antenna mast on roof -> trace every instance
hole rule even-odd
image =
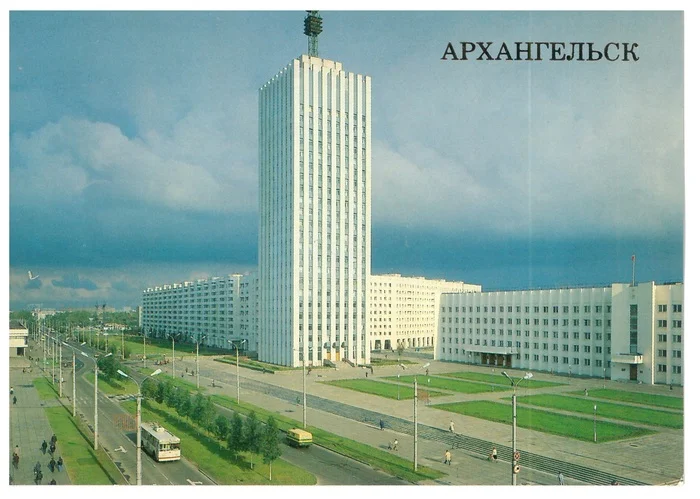
[[[322,31],[322,19],[318,12],[314,10],[309,10],[307,16],[304,21],[304,33],[308,38],[308,54],[314,57],[318,57],[318,36]]]

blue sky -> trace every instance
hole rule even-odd
[[[488,289],[607,284],[631,279],[631,254],[637,254],[636,280],[683,280],[684,179],[683,18],[681,13],[471,12],[322,12],[325,29],[319,40],[320,55],[373,78],[372,273],[393,272],[478,283]],[[139,305],[141,292],[147,286],[255,269],[257,258],[257,90],[281,68],[306,51],[302,11],[272,12],[102,12],[80,13],[11,12],[10,17],[9,261],[10,307],[90,307],[99,302],[118,307]],[[440,60],[447,43],[473,42],[565,41],[638,43],[639,62],[457,62]],[[29,282],[28,269],[40,277]]]

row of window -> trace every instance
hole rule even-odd
[[[678,334],[673,334],[672,336],[672,340],[674,343],[678,343],[682,342],[682,335]],[[658,341],[661,342],[667,342],[667,339],[668,335],[666,334],[658,334]]]
[[[519,318],[515,318],[515,325],[519,325],[523,323],[526,325],[534,324],[532,325],[540,325],[540,319],[536,318],[532,319],[528,318],[523,319]],[[468,323],[472,323],[481,324],[481,318],[477,317],[476,318],[468,317]],[[594,319],[593,324],[597,327],[602,327],[603,323],[602,319]],[[592,322],[590,319],[583,319],[583,326],[591,326]],[[549,318],[543,318],[541,324],[545,326],[550,325]],[[559,326],[559,319],[551,319],[551,326]],[[569,319],[561,319],[561,326],[569,326]],[[580,319],[572,319],[572,326],[580,326]],[[506,324],[506,319],[502,318],[499,318],[499,324]],[[611,328],[611,319],[606,319],[606,326]],[[513,324],[513,318],[508,318],[507,322],[508,326]],[[483,318],[483,324],[489,324],[488,318]],[[496,318],[491,318],[490,324],[496,324]],[[441,322],[446,323],[446,317],[442,315]],[[452,317],[447,317],[447,323],[452,323]],[[466,317],[461,317],[461,323],[465,323]],[[459,318],[457,317],[454,322],[459,324]],[[680,321],[673,321],[680,323]]]
[[[682,311],[682,304],[672,304],[672,311],[675,313],[681,313]],[[659,304],[658,307],[658,312],[667,312],[668,308],[667,304]]]
[[[522,308],[524,308],[524,313],[530,313],[531,307],[533,313],[540,313],[540,309],[542,309],[542,313],[550,313],[550,307],[551,309],[551,313],[558,314],[561,308],[562,313],[569,313],[570,306],[523,306],[498,306],[499,312],[503,313],[507,309],[507,313],[512,313],[514,308],[516,313],[520,313]],[[595,310],[595,313],[603,313],[603,305],[597,305],[593,306],[587,305],[583,305],[583,313],[591,313],[591,310]],[[472,313],[475,307],[477,313],[481,312],[481,306],[469,306],[469,312]],[[573,313],[580,313],[581,306],[572,306]],[[611,305],[606,305],[606,312],[611,314]],[[496,306],[491,306],[490,308],[492,313],[496,313]],[[483,312],[488,312],[489,306],[483,306]],[[448,306],[446,311],[452,312],[452,306]],[[459,312],[460,307],[454,306],[455,312]],[[466,313],[466,307],[462,306],[461,311]],[[442,306],[442,312],[445,312],[446,307]]]
[[[667,368],[666,364],[658,364],[657,367],[657,371],[659,372],[663,372],[663,373],[667,372]],[[672,366],[672,373],[675,374],[681,374],[682,371],[681,366],[674,366],[676,365]]]
[[[667,357],[667,350],[665,349],[658,349],[657,354],[659,357],[663,357],[663,358]],[[673,350],[672,353],[672,357],[675,358],[681,358],[681,351],[679,350]]]
[[[658,327],[660,328],[664,328],[668,327],[668,323],[667,320],[663,319],[659,319],[657,322]],[[672,327],[675,328],[681,328],[682,326],[682,321],[680,320],[672,320]]]
[[[598,341],[602,341],[603,337],[603,333],[599,332],[594,333],[588,332],[584,332],[583,335],[584,339],[589,340],[593,337]],[[488,334],[488,329],[485,328],[481,329],[476,327],[476,334]],[[568,331],[562,331],[561,335],[563,339],[568,339],[570,335]],[[576,340],[580,338],[580,332],[572,332],[571,337]],[[552,338],[559,338],[559,331],[552,331]],[[549,331],[542,331],[542,335],[545,339],[549,337]],[[532,332],[533,337],[540,337],[540,332],[536,330]],[[526,337],[530,337],[531,331],[525,329],[524,336]],[[520,330],[515,330],[515,336],[522,336],[522,331]],[[508,337],[513,335],[513,330],[508,328],[507,333]],[[504,329],[498,329],[499,337],[504,335]],[[611,333],[606,333],[605,335],[607,340],[611,341]],[[447,327],[447,334],[452,334],[452,327]],[[495,336],[496,330],[494,329],[490,329],[490,334]],[[442,330],[443,335],[446,333],[446,329],[443,325]],[[459,328],[455,327],[455,333],[459,335]],[[465,334],[465,328],[461,328],[461,334]],[[471,336],[473,329],[469,328],[469,333]]]

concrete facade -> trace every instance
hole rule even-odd
[[[21,357],[26,355],[28,344],[28,340],[29,332],[26,326],[20,321],[11,320],[9,324],[9,343],[10,351],[9,353],[10,357]]]
[[[373,350],[383,349],[412,348],[430,347],[434,345],[438,324],[438,311],[441,293],[481,291],[481,286],[459,282],[453,282],[440,279],[427,279],[423,277],[409,277],[398,274],[370,275],[369,300],[368,306],[369,314],[369,331],[370,345]]]
[[[610,287],[442,294],[440,305],[440,316],[435,359],[489,366],[532,370],[571,375],[634,381],[651,384],[660,383],[682,385],[683,335],[682,316],[683,284],[657,285],[652,282],[635,285],[614,284]]]
[[[366,298],[370,268],[371,228],[371,81],[369,77],[344,71],[341,63],[303,55],[290,63],[259,90],[259,203],[260,223],[258,253],[260,310],[258,355],[260,360],[282,365],[297,366],[303,363],[322,366],[323,360],[369,362]]]

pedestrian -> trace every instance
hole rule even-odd
[[[367,378],[368,378],[369,373],[367,372],[365,372],[366,379]]]
[[[451,465],[451,454],[449,450],[446,450],[445,452],[445,456],[444,463],[450,465]]]
[[[379,421],[380,430],[384,431],[385,424],[383,420],[381,418]]]
[[[454,421],[451,420],[449,425],[449,429],[450,433],[455,433],[455,430]]]
[[[496,447],[493,447],[490,457],[490,460],[495,461],[496,461],[498,457],[497,456],[497,451]]]
[[[13,451],[13,455],[20,456],[20,449],[19,445],[16,445]]]
[[[42,443],[41,448],[43,454],[44,454],[45,456],[48,445],[45,439]]]
[[[50,485],[57,485],[57,483],[55,479],[52,479],[49,484]]]
[[[35,474],[41,471],[41,465],[39,461],[38,460],[34,467],[34,470],[33,470]]]
[[[11,385],[10,391],[10,395],[13,395],[14,394],[14,390],[12,386]]]
[[[429,369],[426,369],[425,374],[427,377],[429,374]]]
[[[57,441],[57,438],[55,434],[53,434],[50,440],[51,443],[55,445]]]
[[[397,451],[398,449],[398,440],[396,439],[393,441],[392,450]]]
[[[559,485],[564,485],[564,476],[562,472],[560,471],[557,476],[558,478]]]
[[[56,462],[52,456],[48,466],[50,471],[53,473],[55,470],[56,466]]]
[[[56,464],[57,464],[57,468],[60,473],[62,470],[63,464],[63,460],[61,456],[59,456],[59,458]]]
[[[584,390],[584,396],[588,397],[586,396],[588,396],[588,391],[586,387]]]
[[[35,482],[37,485],[40,484],[43,478],[43,475],[40,469],[35,474]]]
[[[13,396],[13,405],[16,405],[17,400],[16,396]]]
[[[53,443],[51,443],[49,447],[49,451],[52,456],[55,452],[56,448],[56,445]]]

